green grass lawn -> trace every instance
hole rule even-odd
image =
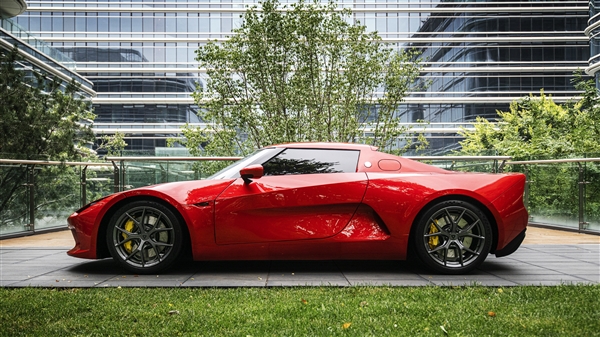
[[[44,289],[34,288],[0,289],[0,336],[278,336],[559,336],[600,336],[600,286],[564,286],[552,287],[519,287],[497,288],[476,286],[468,287],[355,287],[343,288],[321,287],[205,289],[114,288],[106,289]]]

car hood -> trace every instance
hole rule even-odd
[[[191,205],[215,200],[218,195],[236,179],[218,179],[216,180],[204,180],[186,181],[161,184],[138,188],[124,192],[128,197],[140,195],[151,195],[159,197],[167,197],[174,200],[183,205]]]

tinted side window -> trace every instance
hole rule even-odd
[[[308,174],[325,173],[347,173],[356,172],[357,163],[360,151],[354,150],[302,149],[287,149],[263,164],[264,170],[264,175]]]

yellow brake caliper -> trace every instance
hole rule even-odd
[[[132,232],[134,227],[134,223],[132,220],[128,220],[125,225],[124,229],[129,232]],[[132,241],[128,241],[123,244],[123,245],[125,249],[128,253],[131,253],[132,249]],[[127,234],[123,233],[122,235],[124,239],[127,239]]]
[[[430,249],[433,249],[439,245],[439,236],[430,236],[428,242]],[[434,223],[432,222],[430,226],[429,234],[431,234],[438,233],[439,232],[436,227]],[[434,220],[436,224],[437,224],[437,220]]]

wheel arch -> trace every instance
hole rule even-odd
[[[104,215],[98,228],[96,243],[96,250],[97,258],[103,258],[110,257],[110,255],[107,244],[106,236],[109,223],[114,214],[124,205],[132,202],[141,201],[151,201],[156,202],[168,208],[175,215],[182,225],[182,231],[184,235],[183,239],[184,245],[182,253],[184,255],[191,258],[191,239],[187,223],[182,215],[176,207],[162,199],[152,196],[148,196],[137,196],[127,197],[119,201],[110,207],[108,211]]]
[[[417,214],[412,223],[408,241],[408,248],[409,258],[415,255],[414,246],[414,238],[417,225],[424,213],[425,213],[434,205],[446,201],[455,200],[467,202],[480,209],[487,218],[492,229],[493,239],[490,253],[494,253],[497,247],[498,239],[498,226],[495,217],[488,207],[475,198],[468,196],[456,194],[452,194],[446,195],[434,199],[428,202]]]

